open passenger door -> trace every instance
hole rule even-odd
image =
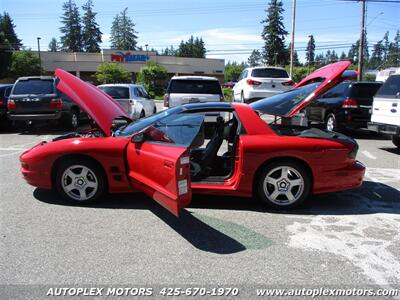
[[[127,157],[129,169],[129,177],[131,182],[134,187],[142,191],[176,216],[178,217],[181,209],[189,205],[191,201],[191,189],[189,148],[203,143],[204,139],[204,116],[195,114],[175,114],[158,121],[145,129],[133,135],[127,149]]]

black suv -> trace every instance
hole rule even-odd
[[[13,86],[13,84],[0,84],[0,121],[2,124],[5,120],[6,122],[7,104],[8,98],[11,90]]]
[[[328,91],[306,109],[306,115],[310,123],[315,123],[324,124],[325,128],[330,131],[337,131],[343,129],[344,127],[355,128],[366,128],[371,116],[373,97],[383,83],[379,82],[363,82],[345,81]]]
[[[56,89],[56,78],[48,76],[32,77],[20,77],[15,83],[8,100],[8,118],[13,121],[57,120],[70,129],[75,129],[79,126],[80,110],[76,103]]]

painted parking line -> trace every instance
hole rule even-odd
[[[360,152],[362,153],[362,154],[368,158],[375,160],[376,160],[376,157],[366,150]]]

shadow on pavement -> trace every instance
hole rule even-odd
[[[378,148],[384,151],[386,151],[390,153],[400,155],[400,148],[397,148],[397,147],[393,145],[393,147],[388,147]]]
[[[299,208],[286,211],[273,211],[268,209],[261,203],[254,199],[230,197],[200,196],[194,196],[190,208],[196,208],[201,211],[192,212],[188,210],[183,210],[179,219],[175,217],[163,208],[143,194],[139,193],[109,195],[104,199],[91,204],[76,205],[78,206],[105,209],[122,209],[149,210],[195,247],[203,251],[211,252],[219,254],[231,254],[250,249],[263,249],[273,244],[270,240],[248,228],[234,223],[215,218],[207,217],[202,214],[201,209],[216,209],[250,211],[262,213],[270,213],[284,215],[353,215],[383,213],[400,214],[400,191],[387,185],[370,181],[364,181],[363,186],[356,190],[312,196]],[[33,196],[39,201],[55,205],[71,205],[63,200],[54,192],[40,189],[36,189]]]

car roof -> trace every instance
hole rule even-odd
[[[174,76],[170,79],[173,80],[213,80],[217,81],[219,80],[215,77],[205,76]]]
[[[23,77],[19,77],[17,80],[17,81],[22,80],[29,80],[33,79],[46,80],[53,80],[56,78],[53,76],[25,76]]]
[[[114,86],[123,87],[142,87],[142,85],[134,84],[127,84],[117,83],[115,84],[102,84],[97,86],[100,87],[110,87]]]

